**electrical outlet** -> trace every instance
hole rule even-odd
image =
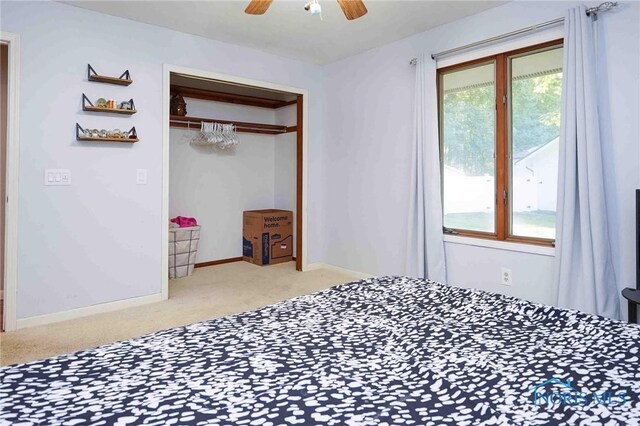
[[[504,285],[511,286],[512,284],[512,273],[511,269],[506,268],[502,267],[504,268],[501,268],[501,284]]]

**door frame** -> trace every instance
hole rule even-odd
[[[296,238],[296,243],[298,248],[296,255],[296,270],[308,271],[307,252],[307,205],[308,171],[308,90],[264,81],[215,72],[196,69],[176,65],[164,64],[163,69],[163,135],[162,144],[163,148],[161,226],[161,259],[162,299],[168,299],[169,280],[168,276],[169,204],[169,146],[170,128],[169,124],[170,112],[170,73],[178,73],[202,78],[213,79],[234,84],[241,84],[296,94],[303,99],[301,103],[302,108],[298,107],[298,129],[297,142],[297,148],[296,219],[296,227],[298,231]],[[300,113],[303,117],[300,123]]]
[[[20,62],[20,38],[18,34],[4,32],[0,32],[0,43],[8,45],[8,81],[7,104],[7,127],[5,173],[5,188],[6,192],[5,209],[4,266],[4,331],[14,331],[17,327],[17,287],[18,233],[19,149],[19,124]]]

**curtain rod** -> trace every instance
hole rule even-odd
[[[469,44],[447,50],[430,55],[434,60],[453,53],[466,50],[516,36],[522,34],[538,30],[544,28],[557,25],[564,22],[564,18],[559,18],[552,20],[514,31]],[[617,1],[607,1],[597,6],[589,8],[586,11],[587,16],[597,16],[597,13],[607,11],[617,6],[618,5]],[[416,66],[417,58],[412,58],[409,63]]]

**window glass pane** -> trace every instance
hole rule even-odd
[[[445,227],[495,233],[495,161],[494,157],[495,145],[495,66],[493,62],[441,75],[441,131],[443,166],[443,203]]]
[[[511,235],[518,236],[555,239],[555,216],[556,206],[562,78],[562,47],[510,59],[511,107],[511,192]]]

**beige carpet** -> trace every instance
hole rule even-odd
[[[0,334],[0,365],[6,365],[27,362],[61,354],[72,352],[142,335],[164,329],[245,311],[268,305],[278,301],[314,292],[342,283],[355,280],[347,274],[322,269],[308,272],[296,272],[294,262],[263,267],[244,262],[195,269],[193,277],[171,280],[169,286],[170,300],[151,304],[43,326],[29,328]]]

